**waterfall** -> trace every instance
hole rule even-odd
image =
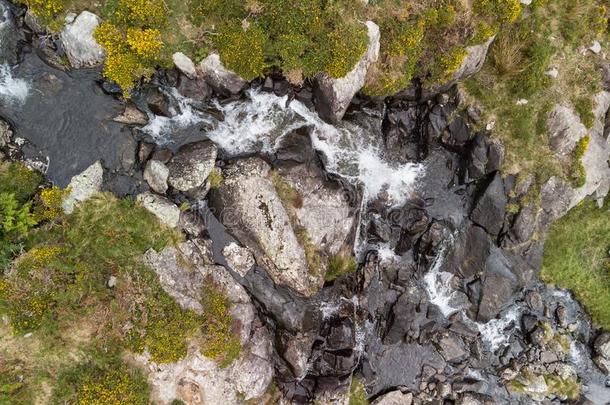
[[[166,91],[176,102],[171,117],[151,116],[151,122],[141,130],[148,134],[160,144],[170,143],[173,130],[186,128],[198,123],[205,123],[213,127],[206,132],[206,136],[215,143],[227,156],[237,156],[256,152],[271,153],[277,148],[282,137],[299,128],[310,127],[312,146],[324,156],[327,171],[337,174],[350,181],[363,185],[365,200],[375,199],[382,191],[387,193],[390,203],[396,205],[402,204],[413,192],[417,179],[424,169],[421,165],[412,163],[402,164],[395,164],[385,159],[381,131],[381,119],[372,115],[365,117],[374,125],[362,125],[347,121],[335,126],[326,123],[313,111],[297,100],[292,100],[289,104],[287,96],[281,97],[255,89],[249,91],[245,100],[238,100],[223,105],[215,101],[213,106],[222,113],[224,119],[219,121],[209,114],[197,110],[195,102],[179,95],[175,89]]]

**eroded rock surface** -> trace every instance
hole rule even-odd
[[[170,247],[160,252],[148,251],[145,256],[145,263],[156,271],[163,287],[182,307],[201,313],[202,309],[200,302],[205,283],[211,283],[225,294],[231,303],[230,313],[240,327],[237,332],[242,348],[239,357],[226,368],[222,368],[213,360],[205,357],[200,352],[195,341],[191,342],[187,356],[179,362],[167,364],[154,364],[145,356],[139,356],[136,360],[144,367],[149,370],[148,379],[151,385],[153,398],[163,403],[169,403],[177,398],[188,404],[240,403],[263,396],[272,380],[273,374],[271,337],[265,327],[258,321],[255,310],[245,289],[235,282],[231,275],[221,266],[214,265],[211,256],[211,241],[199,239],[182,243],[176,248]]]

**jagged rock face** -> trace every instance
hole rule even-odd
[[[75,18],[73,22],[67,24],[61,34],[61,38],[64,49],[72,67],[79,68],[96,66],[102,63],[105,55],[103,48],[97,43],[93,37],[93,33],[100,23],[100,19],[94,14],[88,11],[84,11]]]
[[[170,247],[160,252],[150,250],[145,254],[144,262],[156,271],[163,288],[170,295],[184,308],[201,313],[202,309],[200,302],[204,284],[211,282],[225,294],[231,303],[230,314],[239,326],[238,336],[242,346],[239,358],[226,368],[222,368],[211,359],[207,358],[200,353],[195,342],[190,343],[188,354],[184,359],[176,363],[158,365],[153,363],[145,356],[136,357],[136,361],[149,370],[148,379],[152,389],[153,400],[168,404],[177,398],[188,404],[238,403],[263,396],[272,380],[274,371],[271,359],[271,338],[266,328],[258,321],[255,310],[247,293],[222,266],[214,265],[211,256],[211,241],[198,239],[180,244],[178,248]]]
[[[328,261],[332,256],[352,245],[350,239],[356,220],[355,211],[346,199],[344,191],[339,185],[324,181],[320,170],[315,166],[300,165],[280,168],[272,175],[270,166],[258,157],[237,161],[223,171],[224,183],[213,193],[212,202],[222,222],[240,242],[253,251],[259,265],[263,267],[278,284],[290,287],[301,294],[308,296],[321,288]],[[274,182],[281,182],[280,187],[289,188],[294,195],[290,201],[278,194]],[[312,254],[316,255],[314,263]]]
[[[260,159],[252,158],[237,162],[223,171],[224,181],[213,197],[213,204],[222,222],[238,240],[253,251],[257,259],[257,263],[265,268],[276,283],[290,287],[302,294],[309,295],[313,292],[313,284],[307,271],[307,263],[304,250],[299,244],[290,224],[288,215],[271,182],[268,178],[270,167]]]
[[[365,53],[353,69],[346,76],[336,79],[331,77],[324,73],[319,74],[316,78],[314,92],[316,109],[321,117],[330,122],[337,123],[342,119],[354,96],[365,84],[367,72],[369,68],[379,58],[380,40],[380,31],[378,26],[372,21],[367,21],[366,24],[368,31],[369,44]]]

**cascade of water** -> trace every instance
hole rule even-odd
[[[5,64],[0,64],[0,100],[6,102],[23,103],[26,99],[29,93],[29,84],[26,80],[14,77],[11,68]]]
[[[381,134],[353,123],[347,122],[334,126],[326,123],[314,112],[309,109],[301,102],[294,100],[287,105],[287,96],[281,97],[255,89],[248,92],[248,99],[235,101],[222,105],[215,101],[215,106],[224,116],[223,121],[217,121],[210,115],[195,109],[192,101],[177,94],[176,90],[170,90],[172,96],[179,102],[174,115],[170,118],[153,116],[149,124],[142,129],[160,143],[170,142],[172,130],[203,122],[213,124],[213,128],[205,134],[228,155],[235,156],[255,152],[272,153],[283,136],[300,127],[310,127],[313,147],[324,155],[326,169],[351,181],[362,184],[365,192],[365,199],[372,199],[384,190],[392,204],[401,204],[411,195],[417,178],[424,168],[418,164],[394,164],[385,159],[382,144]],[[374,120],[380,120],[379,116],[370,118]]]

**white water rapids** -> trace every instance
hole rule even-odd
[[[287,107],[287,97],[282,97],[256,90],[249,91],[247,99],[236,101],[223,105],[216,102],[215,106],[224,116],[224,120],[217,122],[207,114],[197,111],[190,100],[181,96],[174,90],[169,90],[170,95],[178,101],[172,118],[154,116],[143,130],[161,144],[171,142],[172,130],[187,127],[196,123],[213,124],[213,128],[205,134],[228,155],[235,156],[255,152],[272,153],[277,147],[282,137],[299,128],[306,126],[311,128],[311,138],[313,147],[324,155],[327,170],[353,182],[363,184],[366,201],[372,199],[385,190],[391,203],[395,205],[402,204],[411,194],[415,186],[416,180],[423,170],[420,164],[393,164],[385,159],[383,151],[379,117],[372,117],[359,123],[347,122],[334,126],[326,123],[299,101],[293,99]]]
[[[26,80],[14,77],[10,66],[4,64],[0,64],[0,102],[13,103],[24,103],[29,93],[29,85]]]

